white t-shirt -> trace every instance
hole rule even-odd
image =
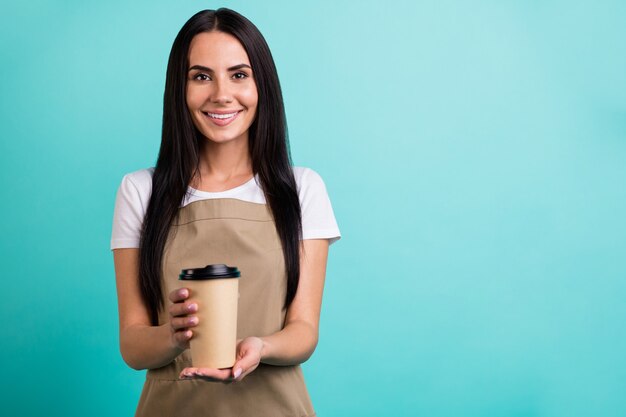
[[[119,248],[139,248],[141,228],[151,195],[153,167],[136,171],[125,175],[117,192],[113,220],[111,243],[111,250]],[[323,179],[316,172],[308,168],[298,167],[293,167],[302,213],[302,223],[303,239],[328,239],[331,244],[341,237]],[[189,187],[190,193],[186,194],[181,207],[198,200],[220,198],[232,198],[255,203],[266,204],[265,197],[258,183],[258,175],[247,182],[237,187],[222,192],[209,192],[197,190]]]

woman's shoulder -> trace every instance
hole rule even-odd
[[[122,248],[138,248],[139,244],[141,227],[149,202],[151,194],[153,168],[147,168],[128,173],[123,176],[122,180],[117,192],[114,211],[111,244],[111,249]]]
[[[320,175],[314,170],[308,167],[294,166],[292,168],[294,175],[296,183],[299,189],[306,188],[313,186],[323,185],[323,181]]]
[[[152,188],[152,178],[154,171],[154,167],[150,167],[130,172],[124,175],[122,179],[120,187],[123,189],[134,189],[139,194],[143,196],[150,195]]]
[[[127,200],[135,205],[146,206],[150,198],[152,190],[152,178],[154,170],[154,167],[150,167],[130,172],[124,175],[121,181],[118,192],[118,196]]]
[[[341,235],[339,231],[330,200],[325,184],[320,175],[314,169],[303,167],[294,167],[293,170],[298,189],[302,212],[302,217],[303,239],[330,239],[330,244],[339,239]]]
[[[150,168],[145,168],[130,172],[124,175],[123,181],[129,181],[133,182],[136,186],[144,186],[148,185],[151,186],[152,182],[152,178],[154,171],[155,167],[148,167]]]
[[[305,203],[306,201],[311,199],[328,198],[326,186],[321,176],[313,169],[306,167],[293,167],[293,171],[301,203]]]

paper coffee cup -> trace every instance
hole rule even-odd
[[[198,310],[196,314],[199,320],[198,325],[192,328],[193,336],[190,341],[190,347],[193,367],[204,367],[218,369],[231,367],[235,364],[236,354],[237,320],[239,271],[236,267],[232,267],[222,264],[217,264],[195,269],[183,269],[178,277],[190,291],[189,301],[198,303]]]

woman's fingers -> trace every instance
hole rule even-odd
[[[178,317],[187,315],[191,313],[194,313],[198,311],[198,307],[197,303],[193,302],[181,302],[173,304],[169,307],[170,315],[173,317]]]
[[[180,288],[175,290],[174,290],[170,293],[168,297],[171,302],[177,303],[181,301],[183,301],[189,297],[189,290],[186,288]]]
[[[179,376],[182,379],[191,379],[196,378],[203,379],[208,381],[228,383],[232,382],[232,378],[231,374],[232,372],[231,368],[223,369],[201,368],[190,367],[182,370]]]
[[[187,314],[196,312],[198,307],[197,303],[187,300],[189,296],[189,290],[186,288],[181,288],[171,291],[168,297],[172,303],[169,308],[170,315],[173,317],[177,317],[187,315]]]
[[[170,325],[171,337],[175,345],[183,349],[189,348],[189,341],[193,336],[193,331],[189,329],[194,327],[198,324],[199,320],[197,316],[186,316],[182,317],[174,317],[170,318]]]
[[[223,369],[201,368],[196,368],[195,375],[198,377],[202,377],[213,378],[222,381],[228,380],[231,375],[231,368]]]
[[[172,336],[177,343],[181,348],[188,348],[189,346],[189,341],[192,337],[193,335],[193,331],[189,330],[186,330],[182,331],[176,331]]]
[[[253,356],[247,356],[249,357],[244,357],[235,363],[232,369],[231,376],[234,382],[238,382],[242,380],[246,376],[257,368],[259,363],[257,359]]]
[[[168,298],[173,303],[169,306],[171,338],[173,345],[183,349],[189,348],[189,340],[193,337],[193,333],[190,329],[198,324],[199,320],[197,316],[191,315],[198,311],[198,304],[189,300],[190,292],[188,288],[180,288],[169,292]]]
[[[263,340],[257,337],[249,337],[237,343],[237,360],[232,369],[232,374],[233,382],[238,382],[257,368],[260,362],[261,356],[261,352],[263,348]]]
[[[171,325],[174,330],[187,329],[195,326],[198,324],[199,320],[197,316],[188,316],[184,317],[177,317],[170,320]]]

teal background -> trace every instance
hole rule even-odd
[[[294,163],[316,169],[325,179],[343,238],[331,248],[317,353],[304,365],[311,396],[319,416],[564,416],[626,416],[626,216],[626,3],[551,1],[326,1],[306,2],[186,1],[4,1],[0,18],[1,249],[3,278],[0,415],[44,416],[132,416],[144,375],[125,366],[118,351],[117,309],[112,256],[109,244],[115,192],[124,173],[154,165],[158,149],[166,59],[176,32],[193,13],[204,8],[231,7],[251,19],[265,35],[274,55],[284,91]]]

